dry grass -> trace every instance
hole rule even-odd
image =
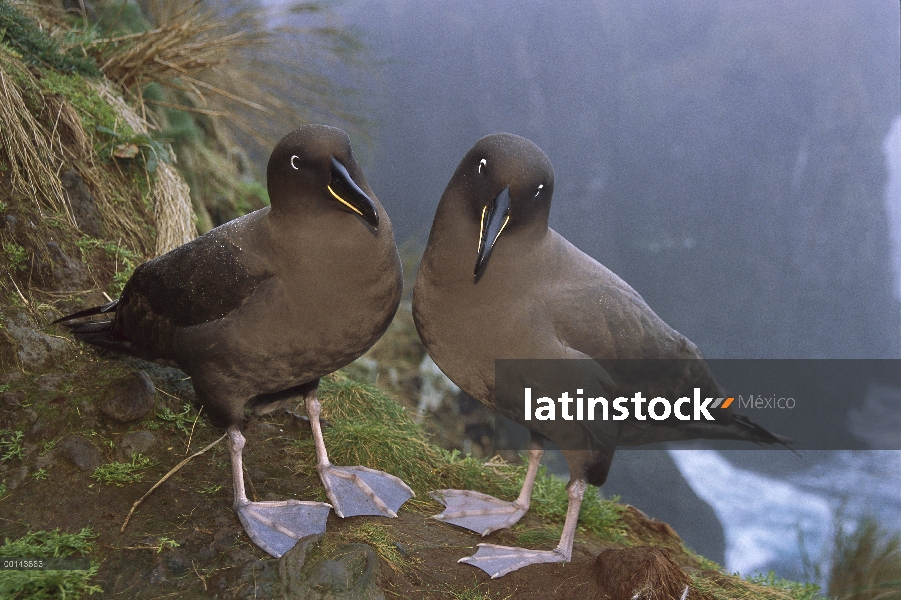
[[[679,600],[690,586],[691,580],[684,570],[673,560],[666,549],[656,547],[641,546],[632,548],[606,550],[600,553],[595,562],[595,568],[598,584],[608,600]],[[709,600],[709,596],[696,592],[692,597],[700,600]]]
[[[189,188],[173,166],[163,163],[157,169],[153,192],[155,213],[158,227],[155,245],[155,255],[161,255],[193,239],[197,235],[191,203]]]
[[[142,86],[151,82],[187,88],[203,97],[201,89],[231,95],[228,91],[219,89],[211,90],[211,85],[193,76],[225,62],[236,47],[252,42],[246,33],[239,31],[229,33],[225,22],[217,19],[201,0],[195,0],[181,6],[173,2],[154,2],[150,9],[157,14],[158,26],[150,30],[116,37],[96,40],[86,46],[86,50],[96,58],[101,70],[109,79],[125,88],[139,93]]]
[[[195,238],[197,234],[188,186],[172,165],[161,162],[156,169],[155,176],[151,183],[154,206],[154,212],[157,230],[153,250],[155,256],[163,254]],[[107,82],[94,84],[94,89],[116,112],[135,133],[147,133],[150,125],[116,93]]]
[[[159,108],[174,108],[211,117],[228,117],[222,125],[233,133],[249,138],[268,151],[274,140],[303,122],[308,122],[316,112],[338,118],[347,127],[353,128],[362,122],[351,101],[352,92],[321,73],[325,65],[342,60],[344,73],[353,73],[358,49],[353,41],[316,2],[298,3],[291,12],[322,16],[324,23],[314,26],[298,26],[271,30],[260,16],[260,8],[235,2],[219,13],[201,0],[183,4],[167,0],[151,0],[144,3],[144,11],[154,27],[146,31],[92,41],[85,48],[97,61],[107,78],[119,84],[141,104],[144,85],[154,82],[178,93],[163,100],[147,100],[148,110],[159,114]]]
[[[901,600],[901,533],[890,534],[873,518],[865,518],[858,523],[856,528],[851,534],[838,522],[831,575],[828,588],[829,595],[840,600]]]
[[[71,224],[75,224],[71,209],[67,201],[58,175],[64,163],[54,150],[55,128],[53,132],[47,132],[28,108],[23,88],[38,87],[32,75],[13,55],[0,47],[0,124],[0,143],[5,154],[14,193],[34,199],[42,216],[44,210],[65,214]],[[26,85],[20,87],[16,80],[25,81]]]

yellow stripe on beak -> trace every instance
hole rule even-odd
[[[485,215],[488,207],[487,205],[483,208],[480,222],[479,245],[478,249],[476,253],[481,255],[484,238],[483,238],[485,222]]]
[[[349,208],[360,216],[364,216],[362,212],[358,209],[346,201],[333,191],[331,187],[327,186],[328,191],[331,193],[334,198]]]

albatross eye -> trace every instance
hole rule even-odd
[[[290,162],[293,169],[298,170],[299,170],[299,168],[297,164],[295,164],[295,160],[299,160],[299,157],[295,155],[292,155]]]
[[[539,185],[536,192],[535,197],[537,197],[541,191],[544,186],[543,184],[539,184]]]
[[[487,165],[487,159],[484,159],[484,158],[480,160],[478,168],[478,173],[481,173],[482,167]]]

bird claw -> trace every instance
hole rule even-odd
[[[486,572],[493,579],[501,577],[511,572],[532,564],[566,562],[570,559],[558,550],[544,551],[480,543],[477,552],[473,556],[462,558],[458,562],[474,566]]]
[[[390,474],[361,466],[343,467],[330,465],[319,468],[320,476],[329,499],[339,517],[366,515],[396,517],[398,509],[415,493],[399,478]]]
[[[328,513],[332,506],[326,503],[289,500],[284,501],[248,502],[236,506],[235,510],[248,535],[255,544],[274,557],[278,558],[293,547],[298,540],[305,537],[325,532]]]
[[[519,506],[512,502],[506,502],[489,495],[469,490],[437,490],[430,493],[431,497],[446,507],[442,513],[432,517],[438,520],[469,529],[484,536],[498,530],[510,527],[519,521],[526,512],[529,507]]]

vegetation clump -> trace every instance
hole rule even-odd
[[[130,462],[113,462],[97,467],[93,472],[92,477],[101,483],[114,484],[121,487],[128,483],[138,482],[142,480],[142,476],[141,472],[151,465],[150,459],[139,454],[134,454]]]
[[[90,581],[96,577],[99,570],[99,564],[92,561],[88,570],[0,570],[0,598],[27,598],[31,600],[38,600],[64,598],[77,598],[102,592],[102,588]],[[0,549],[0,556],[7,558],[35,558],[68,557],[76,555],[86,556],[94,549],[93,538],[97,537],[91,528],[84,528],[75,533],[64,533],[57,529],[50,531],[35,531],[13,540],[6,538]]]
[[[82,76],[97,77],[102,74],[96,64],[91,58],[86,57],[81,49],[73,47],[63,51],[57,41],[44,33],[33,19],[28,18],[5,0],[0,0],[0,43],[8,44],[22,56],[27,64],[34,66],[46,66],[63,73],[76,73]]]

